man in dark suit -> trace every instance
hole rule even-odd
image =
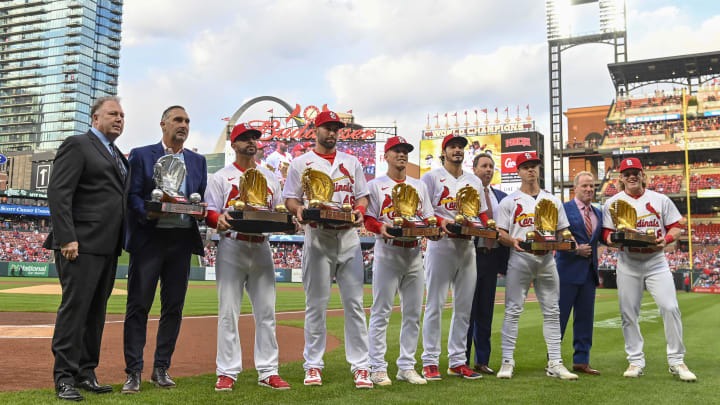
[[[204,255],[203,245],[196,218],[188,215],[148,213],[145,209],[144,202],[151,199],[151,193],[156,187],[153,177],[155,163],[164,155],[171,154],[184,162],[187,172],[179,190],[186,196],[196,193],[204,195],[207,179],[207,167],[205,157],[182,147],[189,134],[189,117],[182,106],[171,106],[163,112],[161,119],[162,139],[159,143],[133,149],[130,154],[129,161],[131,169],[128,203],[128,232],[125,248],[130,254],[128,281],[128,292],[124,330],[124,351],[127,379],[122,389],[123,393],[131,394],[139,392],[143,365],[143,351],[146,341],[147,321],[159,279],[161,283],[161,317],[159,322],[155,355],[151,380],[157,387],[174,388],[175,384],[167,373],[180,329],[182,314],[189,277],[191,254]]]
[[[99,385],[94,371],[98,364],[107,302],[112,290],[116,273],[117,259],[120,254],[124,237],[124,221],[126,202],[126,182],[128,163],[114,142],[122,133],[124,125],[124,113],[117,97],[101,97],[91,107],[92,127],[86,134],[67,137],[57,151],[48,190],[48,200],[51,216],[52,229],[42,247],[54,250],[56,266],[62,289],[62,300],[58,309],[51,349],[55,357],[54,376],[57,396],[61,399],[78,401],[83,399],[77,388],[96,393],[110,392],[112,387]]]
[[[560,296],[559,301],[560,311],[561,333],[563,338],[571,311],[573,312],[573,344],[574,348],[573,363],[573,370],[593,375],[599,375],[598,371],[589,366],[589,354],[592,344],[596,287],[598,283],[598,267],[597,246],[602,233],[602,220],[601,211],[591,205],[595,193],[594,176],[589,172],[579,172],[574,179],[574,199],[563,204],[570,224],[569,228],[578,244],[576,251],[556,251],[556,261],[560,282]]]
[[[476,259],[477,281],[472,307],[468,333],[466,358],[469,366],[472,346],[474,341],[475,347],[474,370],[486,374],[494,374],[494,372],[488,365],[491,349],[491,330],[498,273],[505,274],[509,257],[509,248],[499,245],[495,240],[476,239]],[[475,174],[482,182],[485,189],[486,203],[488,207],[486,213],[489,219],[493,219],[493,213],[497,212],[498,204],[507,194],[490,186],[495,170],[494,160],[488,153],[481,153],[475,156],[473,163],[473,170]]]

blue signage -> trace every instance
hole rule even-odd
[[[1,154],[0,155],[0,165],[1,165],[7,162],[7,157],[5,155]]]
[[[713,111],[706,111],[704,112],[704,116],[720,116],[720,110],[717,110]],[[1,161],[0,164],[2,163]]]
[[[27,215],[46,216],[50,216],[49,207],[35,206],[14,205],[8,204],[0,204],[0,214],[8,214]]]
[[[675,114],[667,114],[647,116],[635,116],[626,118],[626,123],[635,123],[655,121],[664,120],[676,120],[680,119],[680,114],[673,113]]]

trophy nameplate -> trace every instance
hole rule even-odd
[[[155,164],[153,170],[153,178],[156,187],[151,193],[151,200],[143,202],[146,212],[182,214],[205,216],[207,212],[207,204],[201,202],[202,198],[199,193],[194,193],[189,196],[189,200],[180,190],[186,174],[186,170],[184,162],[180,159],[172,155],[163,155]]]
[[[268,208],[268,195],[267,180],[261,171],[251,167],[239,178],[238,197],[230,205],[231,209],[228,214],[233,218],[229,221],[232,230],[243,233],[289,232],[296,229],[291,215],[287,210],[284,205],[278,204],[273,211]]]
[[[419,196],[416,189],[407,183],[399,183],[394,186],[391,192],[393,211],[396,216],[393,219],[393,227],[386,227],[386,232],[395,237],[431,237],[440,235],[440,230],[437,226],[437,218],[434,216],[427,218],[427,222],[417,214],[420,201]]]
[[[533,252],[548,251],[563,251],[576,249],[576,243],[571,239],[572,235],[568,229],[564,230],[561,234],[561,239],[558,239],[557,234],[558,210],[554,203],[547,199],[542,199],[536,204],[534,217],[535,231],[528,232],[526,236],[527,239],[519,244],[522,249]]]
[[[456,198],[458,214],[454,217],[455,223],[447,225],[447,229],[453,234],[474,237],[480,237],[488,239],[498,239],[498,231],[494,229],[495,222],[489,219],[487,228],[478,216],[480,205],[480,200],[478,191],[474,188],[470,186],[466,186],[457,191]]]
[[[610,234],[611,242],[627,247],[648,247],[656,245],[656,234],[654,229],[649,229],[644,233],[634,229],[637,223],[637,213],[634,207],[626,201],[618,199],[611,204],[609,208],[613,223],[617,231]]]
[[[306,168],[302,175],[302,187],[306,196],[309,200],[309,207],[303,210],[303,220],[312,222],[323,223],[334,225],[352,225],[355,220],[351,204],[341,204],[331,201],[334,193],[334,185],[330,176],[320,171],[310,168]]]

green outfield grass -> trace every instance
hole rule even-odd
[[[445,346],[451,311],[446,309],[443,320],[443,356],[441,364],[444,380],[423,386],[414,386],[394,380],[397,369],[394,363],[399,351],[398,344],[400,315],[394,312],[388,334],[388,350],[389,372],[394,381],[392,387],[376,387],[372,390],[362,391],[354,389],[343,346],[325,355],[324,385],[320,387],[303,387],[302,361],[280,366],[280,374],[293,386],[290,391],[276,392],[255,385],[257,376],[253,369],[241,373],[233,393],[215,393],[213,388],[216,377],[212,374],[176,379],[179,389],[164,392],[144,382],[139,396],[126,397],[119,394],[120,385],[115,385],[115,393],[103,395],[85,395],[87,402],[100,404],[131,403],[161,404],[250,403],[346,403],[369,404],[378,403],[463,404],[486,403],[516,404],[555,403],[569,404],[576,403],[602,404],[609,403],[678,404],[717,403],[716,392],[720,384],[717,346],[720,313],[717,309],[718,299],[716,295],[678,293],[685,331],[686,362],[699,377],[697,384],[683,383],[670,376],[667,369],[663,328],[656,306],[648,294],[644,297],[641,327],[644,333],[647,362],[646,375],[635,381],[621,377],[626,365],[616,294],[616,290],[599,290],[596,308],[596,326],[590,364],[602,372],[602,377],[580,375],[580,381],[566,382],[546,377],[543,370],[546,351],[542,336],[542,321],[538,303],[528,303],[520,322],[520,332],[516,354],[516,374],[512,380],[500,380],[490,376],[474,382],[444,375],[447,365]],[[53,390],[35,390],[16,393],[0,393],[0,403],[35,404],[53,402]],[[500,331],[504,306],[497,305],[493,325],[491,367],[498,369],[500,360]],[[278,293],[278,309],[302,306],[302,293],[283,291]],[[205,313],[212,298],[206,296],[207,303],[188,298],[186,312]],[[331,334],[343,338],[343,317],[329,317],[328,327]],[[563,342],[563,356],[567,363],[572,359],[571,334]],[[302,319],[279,323],[302,328]],[[188,297],[201,297],[205,294],[191,290]],[[334,292],[331,304],[339,305],[339,296]],[[417,355],[418,363],[422,349],[420,343]],[[372,300],[366,295],[366,306]]]

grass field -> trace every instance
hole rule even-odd
[[[630,403],[673,404],[718,403],[716,391],[720,385],[719,349],[720,316],[718,295],[678,293],[683,318],[687,363],[698,376],[698,382],[693,384],[683,383],[670,376],[667,369],[662,321],[654,303],[647,293],[644,299],[641,327],[644,334],[647,363],[646,375],[637,380],[625,379],[621,375],[627,365],[624,350],[615,290],[600,290],[596,306],[594,344],[591,354],[591,365],[603,373],[598,377],[581,375],[578,382],[564,382],[546,377],[543,370],[546,351],[542,337],[542,317],[537,303],[528,303],[520,322],[515,378],[508,381],[489,376],[474,382],[446,376],[447,358],[441,358],[442,381],[416,387],[395,380],[391,387],[376,387],[372,390],[362,391],[354,389],[342,346],[325,355],[324,386],[307,388],[302,385],[303,372],[301,362],[280,365],[280,374],[293,386],[290,391],[276,392],[257,386],[255,370],[246,370],[240,376],[232,393],[217,393],[213,390],[215,376],[210,374],[176,379],[179,389],[164,392],[144,382],[140,395],[126,398],[119,393],[120,385],[115,386],[115,393],[103,395],[85,395],[87,402],[101,404],[143,403],[148,404],[260,403],[419,403],[423,404],[446,403],[551,403]],[[215,313],[216,303],[215,289],[210,288],[190,288],[185,313],[195,315]],[[26,310],[29,308],[54,311],[60,299],[49,296],[23,296],[22,303],[10,308],[7,294],[0,294],[0,310]],[[53,390],[35,390],[13,393],[0,393],[0,403],[34,404],[54,402]],[[388,352],[389,372],[393,380],[397,370],[394,363],[399,351],[398,347],[400,314],[394,312],[388,334]],[[304,306],[303,292],[299,290],[278,292],[278,311],[302,310]],[[493,349],[490,366],[497,369],[500,361],[500,330],[504,307],[498,304],[495,311],[492,340]],[[327,319],[329,332],[343,340],[343,317],[332,317]],[[563,342],[563,358],[570,363],[572,356],[571,334]],[[110,310],[121,313],[124,308],[124,297],[112,297]],[[443,319],[444,339],[449,326],[450,310],[446,310]],[[293,320],[280,323],[301,328],[303,320]],[[339,295],[333,292],[331,307],[339,307]],[[365,305],[371,305],[371,297],[366,294]],[[279,286],[300,286],[296,284],[279,284]],[[420,344],[417,355],[418,361],[422,350]]]

